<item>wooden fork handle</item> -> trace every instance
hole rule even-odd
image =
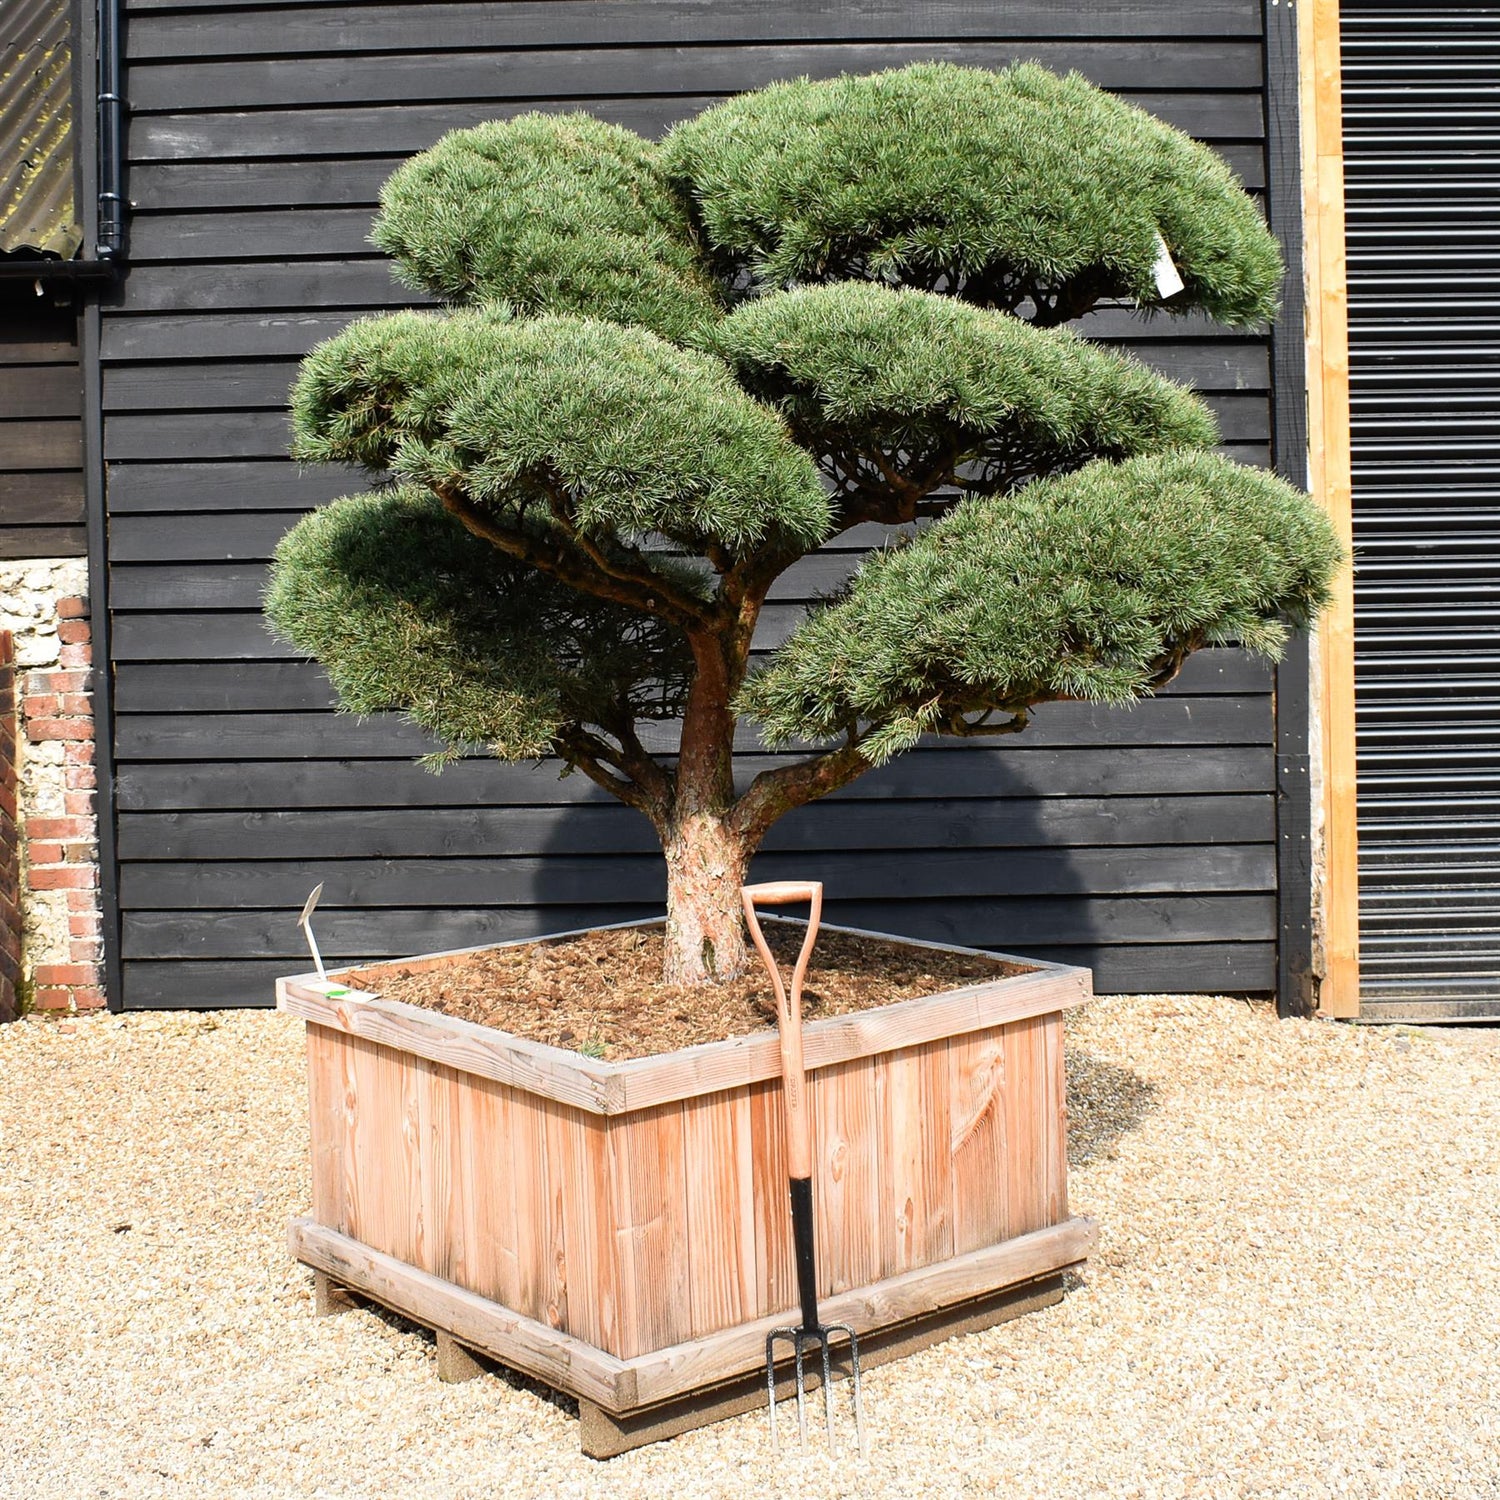
[[[822,890],[822,882],[799,882],[784,881],[758,884],[742,887],[742,895],[748,907],[755,906],[782,905],[805,901],[809,902],[820,901]]]
[[[778,882],[742,887],[742,902],[751,937],[772,979],[777,1007],[786,1121],[789,1176],[795,1179],[810,1179],[812,1164],[811,1118],[808,1105],[803,1058],[801,1012],[802,985],[819,928],[823,888],[821,882]],[[810,903],[806,934],[798,957],[789,995],[756,915],[756,905],[782,905],[803,901]]]

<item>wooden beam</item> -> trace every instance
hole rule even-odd
[[[1299,32],[1307,327],[1307,367],[1310,488],[1335,524],[1346,550],[1352,551],[1352,500],[1339,14],[1338,0],[1307,0],[1300,8]],[[1335,600],[1318,624],[1324,857],[1322,891],[1324,970],[1318,998],[1320,1013],[1347,1019],[1359,1015],[1359,966],[1353,576],[1347,565],[1335,584]]]
[[[616,1414],[662,1404],[763,1368],[767,1333],[793,1316],[791,1310],[623,1361],[575,1337],[527,1317],[307,1219],[299,1218],[289,1224],[289,1247],[295,1258],[346,1287],[553,1387]],[[862,1336],[1053,1274],[1085,1261],[1097,1243],[1097,1222],[1078,1216],[960,1257],[843,1292],[820,1301],[820,1314],[826,1321],[848,1323]]]

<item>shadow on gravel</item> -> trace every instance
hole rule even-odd
[[[1156,1087],[1131,1071],[1070,1047],[1067,1056],[1068,1161],[1071,1168],[1083,1167],[1101,1159],[1113,1159],[1118,1140],[1139,1126],[1155,1105]]]
[[[553,1390],[533,1379],[491,1359],[478,1350],[467,1350],[470,1355],[486,1373],[500,1380],[513,1389],[528,1393],[553,1406],[571,1418],[579,1418],[578,1400]],[[357,1293],[353,1295],[358,1307],[383,1321],[390,1328],[400,1333],[414,1336],[428,1346],[436,1363],[436,1336],[430,1328],[413,1322],[401,1314],[378,1303],[360,1298]]]

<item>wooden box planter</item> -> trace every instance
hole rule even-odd
[[[585,1450],[601,1456],[744,1407],[763,1396],[764,1338],[770,1327],[796,1320],[776,1033],[771,1031],[632,1061],[606,1062],[365,993],[329,999],[313,974],[278,982],[278,1006],[308,1021],[313,1213],[290,1224],[292,1253],[327,1278],[440,1331],[438,1337],[481,1352],[580,1400]],[[1091,995],[1087,970],[1014,959],[1031,970],[806,1026],[805,1044],[816,1136],[815,1202],[823,1317],[853,1324],[878,1358],[1060,1295],[1060,1271],[1088,1255],[1095,1226],[1068,1214],[1062,1012]],[[452,954],[400,964],[441,964]]]

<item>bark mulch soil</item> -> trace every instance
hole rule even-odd
[[[715,987],[663,985],[663,934],[660,926],[594,931],[575,938],[488,949],[455,957],[434,968],[396,963],[348,970],[340,980],[362,990],[591,1056],[620,1061],[748,1034],[775,1025],[774,1000],[768,975],[752,952],[752,966],[743,978]],[[814,1021],[1029,971],[1025,966],[969,954],[954,953],[827,931],[820,933],[803,989],[803,1019]],[[767,938],[788,980],[804,932],[802,924],[767,923]]]

